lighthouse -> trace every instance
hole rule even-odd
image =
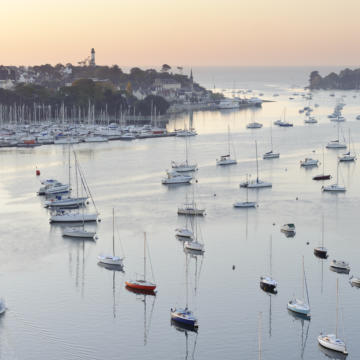
[[[95,51],[93,47],[91,50],[91,56],[89,65],[93,67],[97,66],[96,65],[95,60]]]

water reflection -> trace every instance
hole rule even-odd
[[[143,302],[144,326],[144,346],[146,346],[151,327],[151,323],[155,305],[156,296],[156,292],[136,289],[126,286],[127,291],[131,292],[135,294],[136,294],[136,299],[142,302]],[[151,300],[151,305],[149,315],[147,313],[147,300],[148,296]]]
[[[84,296],[85,282],[85,275],[86,255],[85,257],[86,250],[86,246],[93,246],[95,243],[95,241],[91,239],[85,239],[73,238],[69,237],[64,239],[69,245],[68,253],[69,273],[71,277],[75,271],[75,287],[77,288],[81,285],[81,293],[82,297]],[[75,262],[73,261],[75,257]]]
[[[324,354],[326,358],[328,358],[336,360],[345,360],[347,357],[348,356],[344,354],[339,352],[333,351],[329,349],[322,347],[319,343],[318,347],[320,351],[320,352]]]
[[[184,333],[185,337],[185,354],[184,359],[186,360],[190,359],[194,360],[195,358],[195,354],[197,343],[197,336],[198,338],[197,328],[191,327],[188,325],[178,323],[172,320],[171,321],[171,326],[175,328],[178,332],[183,333]],[[193,345],[189,344],[189,337],[194,339],[193,340]]]

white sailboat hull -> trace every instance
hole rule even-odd
[[[337,184],[331,184],[333,185],[324,186],[322,187],[322,191],[327,192],[345,192],[346,190],[346,188]]]
[[[259,181],[256,181],[248,183],[247,187],[250,188],[261,188],[272,187],[272,183],[263,181],[261,180],[257,180]]]
[[[98,214],[73,214],[69,213],[71,214],[52,215],[50,218],[50,222],[88,222],[97,221],[98,219]]]
[[[123,259],[117,256],[105,255],[99,255],[98,258],[99,263],[105,264],[107,265],[123,267]]]
[[[319,336],[318,337],[318,341],[320,345],[328,349],[346,354],[348,353],[346,349],[346,347],[345,343],[341,340],[336,338],[335,335],[321,335]]]
[[[220,159],[222,160],[217,160],[217,165],[222,165],[220,166],[229,165],[237,164],[237,160],[233,159]]]
[[[189,208],[178,208],[178,212],[176,212],[180,215],[186,215],[203,216],[205,213],[205,209]]]
[[[195,241],[186,241],[184,246],[186,247],[184,248],[191,250],[200,252],[204,252],[204,245],[199,243]]]
[[[65,228],[62,235],[65,237],[82,238],[89,238],[93,239],[96,234],[96,232],[90,232],[85,230],[74,228]]]
[[[257,204],[256,202],[250,202],[247,201],[243,202],[235,202],[233,205],[233,207],[238,208],[254,208],[258,205]]]

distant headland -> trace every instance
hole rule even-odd
[[[327,90],[358,90],[360,87],[360,68],[352,70],[347,68],[337,73],[332,72],[324,77],[321,76],[318,71],[313,71],[310,75],[309,84],[308,88],[314,90],[318,89]]]

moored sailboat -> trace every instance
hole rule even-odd
[[[146,233],[144,233],[144,272],[143,279],[129,280],[125,281],[126,287],[136,290],[148,291],[149,292],[154,291],[156,288],[156,284],[147,280],[146,277],[146,273],[147,267],[146,269],[147,259],[147,251],[146,253],[147,246],[146,237]]]

